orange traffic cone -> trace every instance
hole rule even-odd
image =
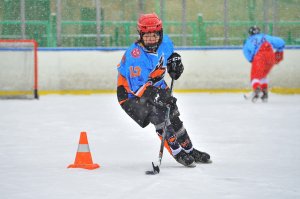
[[[92,169],[96,169],[100,167],[98,164],[93,164],[92,158],[89,147],[87,136],[86,132],[81,132],[80,137],[78,148],[74,164],[69,165],[68,168],[80,168],[92,170]]]

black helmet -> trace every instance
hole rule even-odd
[[[259,34],[260,32],[260,28],[255,25],[255,26],[250,27],[248,31],[249,35]]]

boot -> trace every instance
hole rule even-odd
[[[268,89],[266,88],[265,87],[262,91],[263,94],[261,98],[262,100],[262,102],[267,102],[268,100]]]
[[[210,156],[208,153],[202,152],[195,149],[194,149],[188,154],[193,157],[196,163],[211,163]]]
[[[185,166],[189,167],[193,167],[196,166],[192,163],[194,163],[194,158],[186,153],[184,150],[181,150],[178,154],[174,156],[175,160],[179,163]]]
[[[258,86],[253,93],[252,102],[255,103],[260,96],[261,90]]]

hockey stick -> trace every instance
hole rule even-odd
[[[251,99],[253,97],[253,93],[252,92],[247,94],[245,94],[247,93],[243,94],[244,99],[247,100]]]
[[[148,171],[144,172],[148,175],[154,175],[159,173],[160,171],[160,167],[163,155],[164,147],[164,143],[166,138],[166,134],[167,122],[169,120],[170,110],[170,106],[168,103],[167,107],[167,111],[166,112],[164,126],[162,136],[160,148],[158,162],[159,163],[155,166],[153,162],[152,163],[153,170]],[[172,95],[173,89],[174,79],[172,78],[170,90],[170,94]]]

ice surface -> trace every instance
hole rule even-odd
[[[200,199],[228,198],[241,199],[247,198],[264,199],[268,198],[277,199],[300,198],[300,95],[279,95],[271,94],[268,104],[258,103],[254,104],[243,99],[242,94],[181,94],[175,93],[181,113],[181,118],[191,137],[195,147],[211,154],[214,163],[208,165],[198,164],[196,168],[186,168],[178,164],[169,154],[165,153],[162,162],[160,175],[150,176],[144,175],[145,171],[151,169],[151,161],[157,161],[160,142],[156,134],[153,125],[142,129],[130,119],[120,107],[117,102],[116,96],[112,94],[100,95],[72,96],[68,95],[54,95],[42,96],[40,100],[0,100],[0,114],[0,199],[91,199],[115,198],[146,199],[175,198]],[[87,132],[90,147],[94,162],[100,164],[101,168],[95,170],[67,169],[68,164],[73,164],[81,131]]]

